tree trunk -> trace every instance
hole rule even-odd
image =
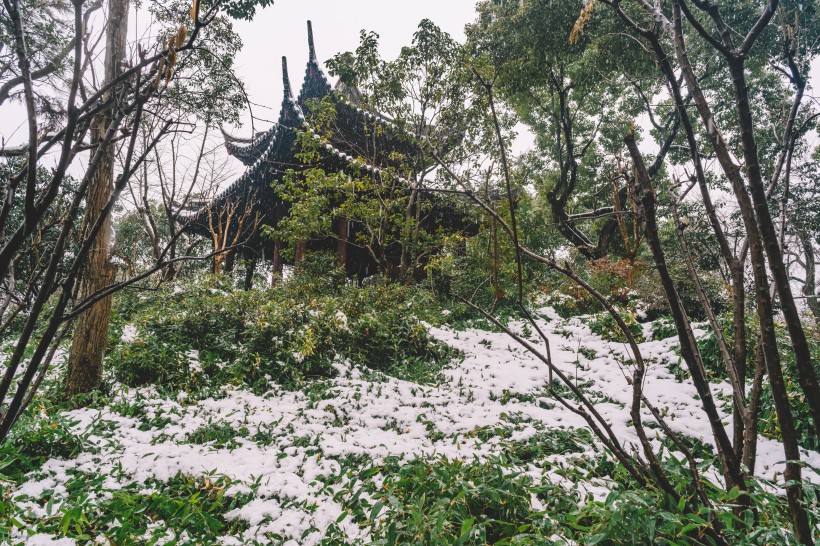
[[[637,198],[642,209],[640,213],[647,242],[649,246],[672,314],[679,340],[682,359],[687,365],[694,385],[701,399],[701,404],[711,426],[724,476],[729,487],[737,486],[744,489],[745,478],[735,457],[735,452],[724,427],[706,375],[701,356],[689,319],[683,307],[674,281],[670,273],[660,238],[656,221],[655,198],[654,189],[637,146],[633,133],[629,133],[624,140],[633,162],[639,188]]]
[[[298,241],[296,244],[296,248],[294,262],[295,265],[300,265],[304,258],[306,249],[306,242],[302,241]]]
[[[811,355],[800,316],[793,295],[777,232],[773,223],[759,164],[752,114],[745,77],[744,58],[739,58],[729,64],[736,99],[735,103],[738,115],[742,145],[748,178],[749,189],[754,205],[754,211],[760,230],[761,240],[779,298],[782,311],[793,348],[799,383],[805,395],[812,418],[815,434],[820,435],[820,381],[814,371]]]
[[[401,243],[402,248],[400,262],[401,276],[406,280],[413,277],[409,272],[411,263],[414,259],[414,250],[411,241],[412,223],[415,216],[414,211],[415,203],[417,198],[418,190],[414,188],[411,191],[405,211],[405,221],[403,237]]]
[[[820,297],[817,292],[816,287],[816,273],[815,254],[810,235],[804,233],[798,232],[798,238],[803,249],[805,262],[805,281],[802,290],[803,295],[806,297],[806,304],[817,322],[820,322]]]
[[[69,396],[94,390],[99,386],[102,376],[102,362],[105,350],[112,302],[110,295],[96,303],[78,317],[73,335],[64,387],[65,394]],[[115,268],[110,259],[112,228],[110,214],[105,220],[89,251],[86,262],[80,274],[78,296],[81,301],[114,282]],[[106,36],[105,83],[117,79],[125,54],[129,0],[109,0],[109,13]],[[102,152],[101,159],[93,175],[86,203],[83,231],[87,232],[93,226],[112,194],[115,146],[110,142]],[[115,112],[110,110],[101,113],[93,121],[91,133],[93,143],[103,140],[109,124],[113,121]],[[108,93],[117,93],[114,88]]]
[[[4,318],[12,300],[15,287],[14,262],[12,262],[9,267],[5,278],[0,286],[0,290],[2,290],[2,296],[0,296],[0,321]],[[0,234],[0,245],[2,242],[2,237]]]

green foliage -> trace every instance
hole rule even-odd
[[[185,441],[195,444],[210,444],[216,448],[224,448],[233,449],[241,445],[235,438],[246,438],[249,434],[248,428],[244,427],[237,429],[228,423],[209,423],[188,434]]]
[[[71,459],[77,456],[83,449],[83,436],[72,430],[76,423],[49,408],[49,414],[45,414],[45,408],[43,408],[44,415],[24,415],[0,449],[0,478],[4,475],[18,479],[25,473],[39,469],[49,458]]]
[[[33,67],[43,67],[56,60],[57,75],[63,76],[71,67],[70,56],[67,60],[60,52],[73,37],[71,5],[61,2],[27,2],[18,6],[23,24],[27,31],[26,40],[29,64]],[[0,63],[4,68],[2,74],[4,83],[9,81],[10,75],[5,67],[16,65],[17,61],[12,20],[4,9],[4,15],[0,20]],[[41,121],[49,124],[59,120],[60,112],[46,112]],[[12,96],[22,95],[22,87],[16,87]]]
[[[147,480],[145,484],[131,483],[113,490],[106,489],[105,483],[109,476],[90,474],[69,470],[70,478],[65,485],[65,498],[48,492],[39,500],[46,515],[38,524],[38,531],[84,541],[92,541],[100,534],[114,543],[123,545],[152,544],[168,538],[169,530],[173,530],[179,544],[206,544],[216,536],[241,533],[247,526],[246,522],[225,519],[225,514],[249,501],[252,495],[248,493],[227,496],[226,491],[232,480],[221,476],[193,477],[179,474],[165,482]],[[20,527],[24,527],[33,514],[24,512],[18,515]]]
[[[436,302],[421,289],[378,284],[360,288],[346,285],[343,275],[335,268],[325,269],[327,259],[320,256],[307,259],[293,279],[272,290],[235,291],[224,278],[206,277],[170,292],[129,312],[132,328],[136,328],[137,336],[133,341],[120,343],[111,353],[109,360],[115,378],[131,386],[159,383],[174,389],[194,390],[208,385],[245,384],[264,391],[272,381],[292,388],[309,378],[334,376],[334,363],[344,360],[393,375],[428,380],[434,380],[439,369],[454,356],[452,350],[430,338],[420,320]]]
[[[694,511],[688,507],[695,494],[685,462],[671,457],[662,462],[680,499],[655,489],[617,487],[602,501],[589,502],[567,516],[566,522],[576,533],[574,537],[583,544],[596,545],[637,544],[710,545],[715,543],[706,535],[711,517],[717,518],[724,530],[724,535],[730,544],[747,545],[775,545],[790,546],[798,544],[791,532],[784,497],[771,492],[770,484],[753,480],[749,481],[748,506],[742,508],[739,501],[741,493],[737,488],[728,491],[702,478],[707,494],[715,507],[712,511],[702,507]],[[809,485],[809,513],[815,521],[819,515],[814,486]]]
[[[263,8],[272,4],[273,0],[230,0],[221,3],[220,8],[206,25],[200,29],[195,48],[181,58],[175,69],[176,73],[165,92],[165,104],[178,116],[191,116],[204,121],[206,125],[213,127],[226,122],[237,123],[241,109],[246,105],[243,85],[234,72],[235,57],[242,47],[241,37],[234,30],[232,19],[250,19],[258,7]],[[180,25],[191,26],[190,0],[172,0],[168,2],[148,2],[147,7],[161,30],[160,36],[175,34]],[[201,3],[201,10],[206,10],[211,1]]]
[[[575,453],[583,451],[585,447],[591,446],[593,441],[590,431],[585,428],[574,429],[554,428],[539,432],[524,442],[511,443],[505,452],[514,459],[524,463],[539,460],[548,455]]]
[[[109,358],[109,362],[112,368],[114,377],[119,381],[130,386],[143,386],[156,383],[161,384],[172,383],[182,385],[189,384],[191,370],[189,352],[185,347],[163,341],[155,336],[145,339],[138,339],[131,343],[121,343]]]
[[[592,332],[609,341],[627,343],[627,338],[611,314],[606,311],[595,316],[588,324]],[[627,310],[619,310],[619,314],[621,318],[626,325],[628,330],[639,344],[643,340],[643,330],[633,313]]]
[[[523,475],[507,472],[497,464],[441,459],[431,462],[416,459],[406,464],[390,461],[382,468],[377,467],[365,470],[361,474],[362,479],[377,472],[385,473],[385,480],[372,502],[366,500],[362,494],[367,488],[366,484],[354,492],[350,508],[356,519],[372,526],[373,544],[390,545],[410,544],[419,545],[547,544],[545,537],[537,541],[529,540],[535,525],[542,519],[530,507],[530,479]]]
[[[652,323],[651,328],[651,340],[656,341],[666,339],[677,335],[677,331],[673,321],[668,318],[660,318]]]
[[[799,384],[794,356],[787,333],[783,329],[778,329],[778,342],[782,359],[784,378],[791,405],[792,415],[798,435],[798,442],[805,449],[816,450],[820,449],[820,438],[814,429],[805,394]],[[770,389],[764,388],[761,399],[761,414],[759,424],[759,431],[766,437],[778,439],[782,438]],[[820,331],[810,328],[807,332],[807,339],[812,355],[812,361],[816,374],[820,374]]]
[[[229,17],[236,19],[248,21],[252,20],[256,13],[257,8],[265,8],[273,5],[274,0],[226,0],[221,3],[221,9],[225,11]],[[210,5],[212,0],[207,0],[202,3],[204,7]]]
[[[41,275],[54,255],[54,249],[78,185],[78,181],[69,175],[64,181],[42,220],[32,234],[23,242],[19,258],[14,261],[13,284],[8,291],[4,286],[0,302],[11,292],[11,302],[21,302],[20,311],[9,329],[1,333],[14,340],[18,335],[27,316],[36,292],[25,290],[31,278]],[[18,228],[26,221],[25,204],[23,199],[16,199],[11,202],[6,219],[2,227],[2,240],[7,241]],[[0,187],[4,187],[25,165],[19,156],[10,158],[0,158]],[[61,269],[67,268],[74,254],[78,250],[76,229],[70,232],[64,254],[59,256]],[[44,192],[51,179],[51,169],[39,166],[36,177],[36,192]],[[77,224],[83,213],[82,206],[76,213],[74,220]],[[12,304],[11,309],[17,306]]]

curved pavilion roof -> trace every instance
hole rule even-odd
[[[248,167],[243,174],[209,203],[190,214],[177,216],[183,230],[207,237],[212,235],[211,227],[218,225],[223,232],[228,231],[228,240],[234,240],[238,229],[243,249],[253,248],[263,256],[273,241],[261,235],[260,225],[275,226],[290,213],[290,206],[275,189],[288,171],[302,171],[317,166],[329,173],[347,173],[358,177],[363,173],[397,183],[397,187],[409,188],[410,182],[398,175],[401,158],[418,159],[418,149],[411,135],[391,119],[364,106],[358,89],[339,83],[332,86],[317,60],[311,24],[308,20],[309,57],[298,96],[293,96],[286,58],[282,58],[284,95],[278,121],[267,130],[248,138],[239,138],[223,132],[227,152]],[[457,198],[421,190],[431,207],[422,221],[424,228],[433,231],[442,227],[458,231],[473,228]],[[351,244],[345,263],[348,273],[362,277],[375,272],[375,263],[367,250]],[[328,132],[317,133],[312,126],[318,121],[316,107],[319,101],[330,101],[335,112]],[[298,141],[306,136],[317,140],[319,155],[316,164],[306,164],[298,156],[301,147]],[[325,238],[312,241],[312,247],[329,249],[335,247],[335,240]],[[354,220],[345,230],[345,243],[362,228]],[[430,165],[415,165],[416,170]],[[388,255],[396,249],[384,249]],[[451,145],[460,139],[453,137]],[[237,221],[244,216],[246,222]]]

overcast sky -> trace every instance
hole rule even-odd
[[[398,55],[401,47],[410,43],[412,36],[422,19],[430,19],[457,40],[462,41],[464,25],[475,18],[475,0],[418,0],[401,2],[380,0],[275,0],[274,6],[259,11],[251,22],[237,22],[235,28],[244,43],[237,61],[237,73],[246,85],[251,101],[273,109],[269,111],[256,106],[254,116],[272,120],[276,119],[282,97],[281,70],[281,56],[287,56],[289,71],[295,94],[302,79],[308,56],[306,21],[312,20],[317,55],[321,63],[340,52],[353,50],[358,46],[360,30],[374,31],[380,35],[380,47],[383,58],[392,58]],[[236,132],[250,132],[247,115],[245,126]]]

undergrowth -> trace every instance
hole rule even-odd
[[[453,350],[428,336],[424,320],[436,320],[434,297],[420,289],[391,284],[376,284],[363,287],[351,286],[331,275],[318,275],[306,268],[293,279],[272,289],[234,290],[223,278],[206,276],[184,286],[179,285],[145,302],[127,302],[117,317],[128,324],[122,329],[129,338],[118,343],[107,358],[116,380],[130,386],[158,384],[168,388],[195,391],[214,385],[245,384],[257,392],[264,391],[273,383],[295,389],[310,379],[332,377],[335,373],[335,363],[346,360],[387,374],[420,382],[434,382],[443,366],[457,355]]]

